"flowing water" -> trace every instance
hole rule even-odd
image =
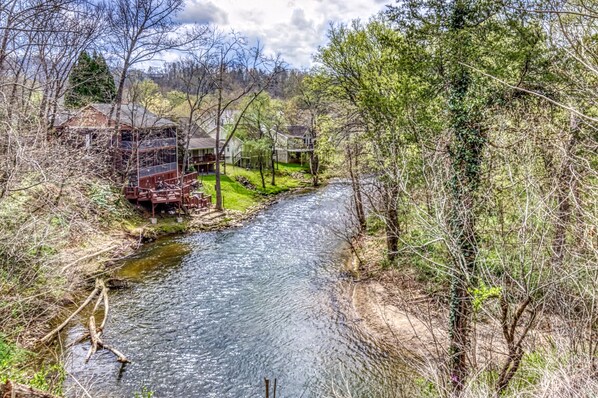
[[[132,288],[110,292],[111,311],[104,340],[125,353],[133,363],[122,367],[109,352],[99,351],[87,365],[83,362],[90,344],[78,344],[71,349],[67,369],[84,387],[111,397],[131,397],[144,387],[154,392],[156,397],[264,397],[264,377],[277,380],[277,397],[330,397],[332,389],[352,392],[352,397],[371,396],[376,388],[388,389],[385,383],[396,369],[393,360],[363,335],[352,312],[341,269],[347,258],[347,247],[337,232],[342,227],[350,189],[338,182],[320,190],[283,199],[243,227],[222,232],[204,233],[158,242],[148,247],[125,264],[119,276],[133,280]],[[68,334],[71,340],[83,333],[83,326],[71,328]],[[76,384],[71,378],[66,385],[72,390]]]

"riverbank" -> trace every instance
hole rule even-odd
[[[352,278],[350,293],[354,311],[364,333],[377,343],[397,355],[413,358],[439,358],[447,335],[445,327],[447,316],[438,304],[442,298],[437,294],[430,294],[429,287],[419,277],[415,271],[407,267],[388,267],[384,257],[385,239],[383,233],[375,232],[365,235],[355,242],[357,254],[353,255],[347,265],[348,271]]]
[[[242,210],[233,209],[220,213],[213,212],[196,214],[178,221],[177,216],[161,212],[158,216],[158,222],[153,224],[129,204],[113,189],[102,185],[100,192],[94,191],[89,193],[101,209],[93,208],[94,218],[82,212],[90,207],[84,200],[69,205],[71,219],[82,224],[86,219],[85,232],[77,234],[69,228],[52,240],[52,250],[47,250],[36,260],[41,272],[34,274],[33,284],[14,280],[10,286],[2,279],[0,285],[1,290],[0,311],[15,315],[11,321],[4,320],[0,335],[0,383],[8,379],[60,395],[65,373],[52,352],[37,355],[48,348],[38,346],[39,338],[49,331],[52,320],[67,316],[65,308],[78,304],[97,277],[109,278],[119,261],[134,253],[145,243],[166,236],[206,230],[217,230],[239,226],[279,199],[281,194],[303,190],[309,183],[308,175],[300,174],[279,176],[280,185],[269,193],[263,193],[245,188],[254,203]],[[232,179],[229,185],[242,183]],[[206,218],[214,218],[209,224],[204,222]],[[24,206],[23,213],[30,211]],[[54,221],[58,229],[61,225]]]
[[[433,278],[428,270],[420,269],[408,258],[400,258],[397,265],[389,266],[385,258],[385,237],[382,231],[374,230],[367,233],[354,242],[354,253],[346,266],[347,272],[351,277],[349,293],[355,316],[362,331],[378,346],[404,360],[404,365],[414,373],[403,381],[417,389],[423,388],[428,391],[437,391],[440,396],[446,382],[443,372],[448,354],[446,350],[449,344],[448,281]],[[562,323],[555,315],[547,316],[547,321],[534,325],[522,347],[525,353],[522,358],[519,373],[515,376],[513,384],[535,385],[542,379],[551,380],[560,356],[557,352],[565,347],[564,340],[553,332],[562,328]],[[478,311],[474,316],[472,327],[473,362],[479,373],[472,382],[472,391],[492,390],[498,373],[508,357],[509,350],[503,335],[500,320],[484,311]],[[478,300],[492,300],[489,296]]]
[[[449,315],[447,309],[448,295],[447,284],[434,279],[424,271],[415,267],[407,261],[401,262],[395,266],[389,266],[385,258],[385,236],[380,230],[363,236],[355,244],[357,255],[353,255],[351,261],[347,266],[352,277],[351,301],[356,314],[365,333],[378,343],[397,354],[422,361],[416,362],[418,366],[423,366],[425,361],[442,361],[446,356],[445,349],[448,345],[448,323]],[[501,335],[494,332],[500,329],[496,321],[480,314],[474,327],[475,343],[478,347],[478,363],[486,363],[490,358],[481,354],[489,351],[494,360],[502,358],[507,351]]]

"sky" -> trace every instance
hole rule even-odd
[[[251,40],[259,40],[269,54],[280,54],[287,63],[296,68],[308,68],[313,64],[312,57],[320,45],[326,44],[326,33],[331,23],[348,22],[357,18],[365,20],[384,9],[392,0],[252,0],[186,0],[185,7],[179,18],[183,23],[207,23],[216,25],[225,30],[232,29],[246,36]]]

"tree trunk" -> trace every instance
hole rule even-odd
[[[572,114],[571,119],[571,136],[567,143],[567,147],[565,151],[565,155],[558,173],[558,179],[556,184],[557,192],[557,201],[558,205],[556,215],[555,226],[554,224],[555,232],[552,244],[552,255],[551,262],[553,267],[561,267],[564,255],[567,229],[570,223],[571,215],[571,200],[570,193],[574,190],[573,165],[570,157],[574,154],[577,141],[577,131],[578,129],[577,122]]]
[[[459,396],[464,388],[469,369],[468,356],[471,349],[471,319],[473,313],[471,291],[475,286],[476,263],[478,252],[477,234],[475,228],[475,217],[476,199],[481,173],[481,164],[486,140],[478,124],[478,116],[471,103],[469,93],[472,83],[469,69],[459,63],[470,58],[470,39],[466,31],[468,24],[467,20],[475,10],[470,3],[463,1],[456,1],[453,6],[448,30],[451,50],[448,92],[452,141],[449,153],[451,162],[452,176],[449,182],[451,197],[451,209],[448,222],[452,239],[454,264],[451,275],[449,330],[450,379],[454,396]]]
[[[272,174],[271,185],[274,186],[276,185],[275,176],[275,150],[273,146],[271,154],[271,168]]]
[[[347,151],[348,168],[351,180],[355,207],[355,212],[360,230],[360,233],[366,230],[367,222],[363,206],[363,202],[361,188],[361,184],[359,178],[357,169],[358,165],[357,156],[355,156],[355,168],[353,165],[354,161],[353,160],[354,156],[351,149],[348,146]]]
[[[317,154],[313,151],[311,152],[310,153],[310,169],[312,176],[312,183],[314,187],[318,186],[319,184],[319,158]]]
[[[261,180],[262,188],[265,189],[266,187],[265,183],[265,179],[263,169],[263,160],[261,155],[258,156],[259,171]]]
[[[216,151],[215,174],[215,182],[216,204],[216,209],[222,212],[223,208],[223,201],[221,187],[220,159],[220,138],[221,128],[222,106],[222,87],[224,68],[224,64],[221,60],[220,64],[219,79],[218,96],[216,128]]]
[[[385,220],[385,228],[387,247],[387,257],[391,264],[395,264],[396,262],[399,244],[400,227],[398,217],[398,210],[397,210],[399,195],[399,188],[393,185],[386,186],[385,199],[385,212],[384,216]]]

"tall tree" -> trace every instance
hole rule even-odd
[[[65,95],[65,106],[72,108],[78,108],[94,102],[105,103],[111,103],[115,97],[116,91],[114,79],[104,58],[101,54],[97,53],[91,56],[84,50],[80,55],[76,64],[69,76],[69,88]]]
[[[226,147],[235,134],[244,114],[256,98],[268,88],[273,80],[283,69],[283,63],[279,58],[271,59],[265,56],[260,46],[252,47],[246,43],[246,39],[235,34],[231,34],[227,39],[222,41],[216,48],[217,54],[217,66],[214,81],[216,101],[216,106],[214,112],[216,119],[216,154],[215,175],[216,209],[223,210],[223,203],[221,187],[221,161]],[[223,116],[228,111],[239,105],[240,101],[245,98],[249,98],[238,110],[240,116],[227,133],[226,138],[223,133]],[[238,70],[247,77],[241,80],[241,85],[227,78],[227,71],[233,69]],[[220,140],[225,140],[222,145]]]
[[[107,18],[110,28],[110,33],[107,40],[113,52],[120,62],[120,70],[115,99],[115,123],[117,128],[120,121],[120,104],[122,103],[125,85],[130,69],[135,65],[153,59],[156,55],[165,51],[180,48],[205,32],[205,28],[193,29],[187,32],[178,31],[181,25],[175,18],[183,7],[183,0],[114,0],[109,9]]]
[[[264,168],[269,167],[271,170],[271,185],[276,185],[276,169],[275,165],[276,157],[276,148],[278,141],[278,135],[286,125],[286,121],[283,114],[282,105],[280,101],[272,98],[266,93],[260,93],[252,103],[242,117],[240,128],[246,151],[257,158],[257,164],[260,174],[262,182],[262,187],[265,188]]]
[[[480,254],[479,220],[485,201],[481,187],[488,147],[488,136],[491,126],[490,110],[500,109],[504,104],[500,99],[505,89],[486,77],[488,72],[502,77],[516,71],[521,86],[533,80],[543,36],[538,34],[536,24],[507,2],[498,3],[473,0],[453,0],[449,2],[412,0],[403,2],[389,13],[409,40],[426,46],[431,56],[432,76],[439,77],[437,84],[438,99],[444,111],[443,121],[450,172],[445,177],[444,185],[449,194],[449,208],[444,214],[448,232],[446,239],[452,259],[450,271],[449,364],[449,377],[454,395],[459,395],[465,387],[471,364],[475,362],[472,344],[473,291],[478,287]]]
[[[421,117],[429,84],[422,75],[426,69],[423,59],[425,55],[420,47],[412,46],[384,20],[376,20],[366,25],[356,22],[349,26],[341,26],[330,30],[330,44],[321,50],[319,58],[324,66],[323,73],[328,76],[329,84],[340,86],[339,95],[354,107],[362,120],[363,132],[361,139],[371,148],[376,160],[368,165],[379,181],[379,213],[383,219],[386,230],[387,259],[394,264],[398,255],[401,232],[399,213],[408,178],[410,167],[406,167],[417,152],[413,145],[419,127],[417,122]]]

